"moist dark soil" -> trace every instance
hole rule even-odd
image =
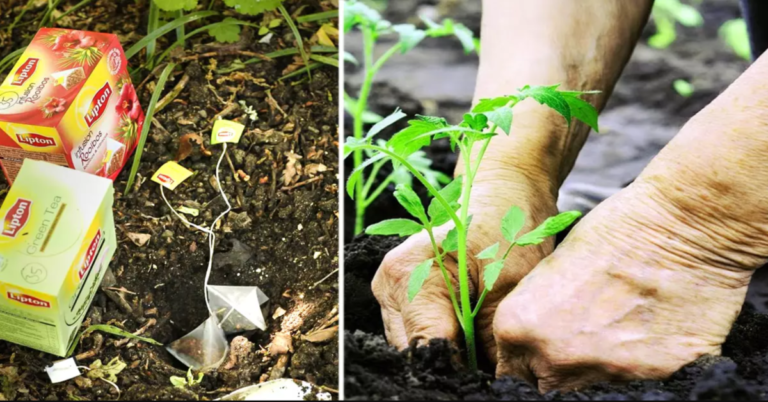
[[[174,191],[165,191],[172,205],[199,209],[199,215],[186,217],[198,225],[208,226],[226,207],[215,186],[215,168],[223,147],[207,145],[215,116],[242,122],[247,128],[237,146],[231,146],[220,170],[221,184],[234,209],[218,225],[211,285],[258,286],[270,299],[263,307],[268,328],[227,337],[232,349],[223,366],[206,373],[201,384],[190,388],[173,388],[169,376],[185,376],[187,369],[162,347],[136,341],[118,343],[121,337],[93,332],[82,339],[74,354],[80,366],[88,366],[98,359],[105,363],[118,356],[128,367],[116,376],[120,393],[103,381],[82,378],[52,385],[43,369],[60,358],[0,340],[0,400],[191,399],[215,399],[242,387],[281,377],[306,381],[332,392],[338,388],[338,336],[305,336],[324,328],[336,327],[338,316],[338,161],[338,69],[327,65],[312,70],[311,80],[304,74],[281,80],[284,75],[301,67],[300,59],[285,57],[247,64],[229,72],[236,61],[296,46],[293,34],[285,23],[273,29],[272,41],[263,44],[254,29],[244,26],[240,41],[222,45],[205,33],[188,40],[186,50],[173,52],[172,59],[179,64],[162,95],[181,85],[180,92],[170,104],[154,116],[142,157],[136,186],[125,196],[130,161],[116,181],[114,212],[119,247],[110,266],[116,282],[98,293],[83,325],[109,324],[167,345],[188,333],[209,318],[202,291],[209,253],[207,236],[184,225],[163,202],[158,185],[148,179],[162,164],[177,157],[185,133],[202,135],[209,157],[194,144],[192,153],[180,163],[195,173]],[[57,21],[59,27],[116,33],[126,49],[146,34],[149,0],[97,1]],[[35,33],[48,2],[34,2],[12,33],[0,32],[0,54],[4,55],[26,44]],[[145,112],[161,69],[142,68],[145,56],[143,51],[129,61]],[[290,0],[284,4],[294,17],[337,8],[336,1]],[[8,27],[28,2],[17,0],[0,4],[0,26]],[[268,353],[276,333],[290,333],[291,349]],[[265,16],[241,16],[217,0],[211,9],[259,24]],[[299,24],[305,42],[315,42],[314,34],[325,21]],[[173,31],[158,41],[158,54],[176,40]],[[135,243],[128,237],[134,234],[151,235],[147,244]],[[187,26],[187,32],[223,18],[219,16]],[[73,7],[78,1],[61,1],[56,15]],[[239,101],[253,108],[259,116],[255,120],[247,116]],[[298,169],[286,168],[293,155],[300,156]],[[200,0],[200,9],[208,9],[210,1]],[[0,195],[8,190],[3,178]]]
[[[722,357],[705,356],[681,369],[665,381],[639,381],[622,384],[601,384],[569,393],[553,392],[543,395],[524,381],[508,377],[495,379],[492,370],[470,373],[457,363],[456,351],[445,340],[434,340],[427,346],[398,352],[386,344],[379,307],[370,289],[370,283],[385,254],[402,242],[402,238],[358,236],[352,235],[353,203],[347,199],[345,210],[345,374],[345,398],[351,400],[391,399],[400,400],[672,400],[678,399],[711,400],[751,400],[768,398],[768,339],[764,335],[768,329],[766,276],[761,269],[753,280],[749,296],[723,347]],[[651,126],[674,131],[713,99],[748,66],[718,40],[717,30],[724,21],[741,16],[736,0],[714,0],[701,3],[699,8],[705,19],[704,26],[692,29],[678,28],[678,39],[666,50],[653,49],[644,44],[654,31],[652,26],[647,27],[603,115],[623,109],[635,116],[654,116]],[[450,41],[428,40],[421,44],[421,54],[403,56],[382,70],[372,93],[371,110],[386,116],[398,105],[409,115],[417,113],[444,116],[455,122],[470,106],[475,77],[467,77],[464,85],[448,78],[476,70],[477,62],[470,56],[463,56],[459,45]],[[479,33],[480,2],[411,0],[391,2],[384,16],[394,22],[412,22],[417,13],[426,12],[456,19]],[[386,192],[368,210],[366,224],[406,215],[392,195]],[[448,174],[452,173],[456,158],[446,144],[438,142],[427,149],[435,168]],[[681,97],[671,86],[676,78],[690,80],[697,89],[691,97]],[[359,72],[348,64],[347,85],[353,95],[360,81]],[[617,128],[635,121],[620,121],[621,113],[614,113],[610,123]],[[356,37],[347,38],[347,48],[354,53]],[[443,81],[448,89],[423,89]],[[427,76],[437,77],[432,82],[418,84],[417,80]],[[402,127],[397,126],[382,133],[386,137]],[[420,78],[409,79],[405,70]]]

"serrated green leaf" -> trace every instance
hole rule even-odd
[[[224,0],[224,2],[227,6],[232,7],[239,13],[249,15],[257,15],[267,11],[275,10],[281,4],[282,0]]]
[[[343,157],[346,158],[356,149],[364,145],[368,145],[368,141],[364,139],[358,139],[354,137],[346,137],[344,144],[344,152]]]
[[[504,267],[504,261],[496,261],[485,266],[484,269],[483,276],[485,288],[489,291],[491,291],[501,272]]]
[[[483,259],[495,259],[498,253],[500,245],[498,242],[488,247],[478,254],[477,257]]]
[[[571,118],[571,112],[570,107],[564,97],[557,89],[559,84],[555,85],[549,86],[534,86],[532,87],[528,85],[520,89],[518,97],[521,101],[529,97],[534,99],[541,104],[548,106],[563,116],[570,126]]]
[[[462,24],[455,24],[454,27],[453,32],[456,37],[461,43],[463,47],[466,55],[475,50],[475,44],[473,32],[468,28]]]
[[[572,91],[562,91],[561,93],[568,104],[570,108],[572,117],[581,121],[590,126],[595,132],[599,132],[598,121],[598,110],[588,102],[578,97],[582,94],[582,92]]]
[[[423,262],[416,267],[414,269],[411,273],[408,284],[408,296],[409,302],[412,302],[423,286],[424,283],[429,276],[434,260],[435,259],[430,259]]]
[[[459,200],[463,181],[463,176],[459,176],[441,190],[438,192],[453,208],[454,213],[460,206],[457,201]],[[441,203],[434,197],[430,202],[428,209],[428,213],[431,218],[431,222],[433,226],[439,226],[446,223],[450,220],[450,216]]]
[[[190,11],[196,8],[198,4],[198,0],[153,0],[156,6],[161,10],[170,12],[173,11],[177,11],[181,10]]]
[[[381,235],[385,236],[396,235],[403,237],[404,236],[409,236],[420,232],[423,228],[423,226],[417,222],[407,219],[390,219],[371,225],[366,228],[365,233],[369,235]]]
[[[413,24],[399,24],[392,26],[393,30],[399,34],[401,47],[401,54],[405,54],[416,46],[425,38],[427,32],[417,29]]]
[[[406,114],[401,111],[398,107],[394,112],[377,123],[369,130],[364,139],[369,139],[373,137],[387,127],[407,116]]]
[[[444,127],[435,122],[418,119],[408,121],[409,126],[395,134],[387,143],[387,147],[391,149],[400,156],[406,157],[417,151],[425,146],[429,145],[431,139],[427,137],[416,138],[424,134]]]
[[[580,211],[566,211],[547,219],[535,229],[519,237],[514,243],[520,246],[534,245],[541,243],[546,238],[556,234],[567,228],[577,219],[582,215]]]
[[[513,117],[513,112],[511,108],[506,107],[502,107],[491,111],[483,113],[489,120],[508,135],[510,134]]]
[[[388,155],[382,153],[378,153],[367,159],[363,163],[350,173],[349,177],[347,181],[346,188],[348,194],[354,201],[355,193],[355,189],[357,182],[361,179],[364,169],[376,162],[388,157]]]
[[[510,242],[514,242],[517,235],[524,225],[525,223],[525,213],[518,206],[512,206],[502,219],[501,226],[501,230],[504,238]]]
[[[475,113],[483,113],[490,112],[497,109],[505,106],[509,103],[517,100],[517,97],[511,95],[509,96],[505,96],[493,98],[488,98],[482,99],[473,107],[472,112]]]
[[[360,2],[354,1],[345,2],[343,9],[344,11],[344,31],[349,32],[355,25],[365,25],[375,29],[381,20],[381,15],[375,10]]]
[[[223,25],[216,25],[212,27],[208,30],[209,35],[215,38],[217,42],[224,43],[232,43],[237,42],[240,38],[241,27],[239,25],[233,24],[226,25],[222,24]],[[238,22],[236,18],[226,17],[223,22]]]
[[[402,206],[413,216],[422,222],[429,222],[420,199],[416,193],[409,187],[404,185],[398,185],[394,193],[395,197]]]
[[[443,172],[437,171],[431,168],[432,160],[428,158],[425,152],[421,151],[417,151],[410,155],[406,159],[410,165],[422,174],[428,183],[429,183],[436,188],[440,188],[451,181],[451,178]]]

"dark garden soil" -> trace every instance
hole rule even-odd
[[[203,283],[208,260],[207,237],[184,226],[162,201],[158,185],[147,179],[164,163],[175,158],[184,134],[201,134],[207,146],[213,119],[218,115],[248,124],[240,143],[227,151],[229,160],[221,164],[220,178],[234,210],[218,226],[211,285],[258,286],[270,299],[266,307],[267,331],[254,330],[229,339],[232,352],[220,369],[205,374],[201,385],[184,389],[171,386],[169,376],[184,376],[187,369],[162,347],[95,332],[83,338],[75,353],[79,365],[88,366],[98,359],[106,363],[117,356],[129,366],[116,377],[121,393],[101,380],[82,378],[52,385],[43,369],[59,358],[6,342],[0,342],[0,400],[215,399],[242,387],[272,379],[291,378],[307,381],[333,392],[338,388],[338,339],[332,330],[317,334],[318,330],[338,325],[338,190],[337,186],[338,158],[338,69],[327,65],[313,70],[311,82],[305,74],[280,81],[297,60],[289,56],[251,64],[231,72],[216,72],[236,61],[295,46],[292,31],[284,23],[275,29],[271,43],[261,43],[254,29],[244,27],[239,43],[217,44],[206,34],[198,35],[172,56],[180,66],[167,84],[163,96],[179,85],[177,97],[154,117],[140,166],[138,183],[128,196],[124,195],[129,165],[115,182],[116,197],[114,210],[119,247],[110,266],[117,283],[98,293],[84,325],[109,324],[168,344],[192,331],[208,317],[203,295]],[[59,21],[60,27],[116,33],[126,49],[146,34],[149,0],[96,1]],[[200,216],[187,218],[205,227],[226,208],[214,185],[213,177],[221,146],[207,147],[212,155],[204,155],[195,144],[193,153],[181,163],[196,173],[167,197],[174,207],[182,205],[200,210]],[[11,36],[0,32],[0,54],[4,55],[26,44],[35,32],[47,2],[41,0],[28,10]],[[294,17],[334,9],[336,1],[292,0],[284,2]],[[133,80],[145,111],[157,79],[144,69]],[[27,0],[0,3],[0,26],[6,27],[17,17]],[[278,332],[290,334],[292,349],[270,355],[269,346]],[[263,17],[240,16],[217,0],[212,9],[259,24]],[[308,42],[323,21],[300,24],[300,30]],[[256,122],[247,118],[237,101],[243,101],[259,113]],[[157,43],[161,52],[175,39],[172,31]],[[135,243],[128,236],[139,233],[152,236],[146,244]],[[143,51],[129,62],[137,69],[144,61]],[[285,169],[295,153],[302,168]],[[65,11],[79,2],[63,1],[57,10]],[[187,32],[214,20],[187,25]],[[209,1],[200,0],[200,8],[207,9]],[[4,178],[0,192],[8,190]]]
[[[462,399],[485,400],[654,400],[697,399],[747,400],[768,399],[768,315],[758,312],[766,310],[766,282],[760,270],[753,281],[748,300],[723,347],[723,357],[706,356],[680,370],[666,381],[640,381],[627,384],[599,384],[577,392],[540,394],[525,382],[511,378],[495,379],[491,370],[471,374],[456,364],[455,353],[445,341],[435,340],[428,346],[399,353],[386,344],[379,307],[370,290],[370,283],[385,254],[400,243],[403,239],[362,236],[353,237],[351,231],[351,202],[345,202],[345,217],[350,224],[345,229],[345,391],[347,399],[451,400]],[[734,55],[717,38],[717,29],[725,21],[740,16],[736,0],[704,1],[700,7],[706,25],[695,29],[679,29],[677,41],[667,50],[651,49],[643,43],[654,32],[652,27],[647,28],[604,114],[627,107],[636,116],[651,111],[659,120],[651,122],[660,128],[677,128],[709,102],[748,66]],[[379,74],[381,78],[372,92],[372,110],[385,116],[398,106],[410,115],[417,113],[447,116],[454,122],[470,105],[474,77],[466,77],[469,83],[464,85],[443,77],[454,77],[476,68],[476,59],[462,55],[458,43],[430,40],[422,44],[422,54],[404,56]],[[433,12],[459,20],[477,32],[479,28],[479,2],[444,1],[392,1],[386,17],[395,22],[406,22],[418,11]],[[403,217],[405,213],[390,194],[385,193],[368,211],[367,225],[383,219]],[[445,143],[437,143],[428,150],[437,169],[451,174],[456,159]],[[691,80],[697,91],[689,98],[680,97],[672,88],[672,82],[679,78]],[[418,77],[437,76],[431,83],[411,82],[404,70]],[[360,82],[354,70],[349,70],[346,84],[354,89]],[[449,90],[434,89],[426,95],[424,87],[443,81]],[[346,43],[352,53],[355,40],[352,36]],[[613,120],[613,126],[621,128],[622,124]],[[409,68],[392,71],[399,66]]]

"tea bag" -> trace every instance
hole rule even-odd
[[[222,330],[216,317],[211,315],[207,320],[190,333],[172,343],[166,348],[173,356],[186,365],[194,370],[205,370],[218,367],[224,360],[227,355],[229,350],[229,346],[223,330]]]
[[[260,306],[268,301],[268,297],[257,287],[243,286],[223,286],[209,285],[208,290],[211,307],[219,321],[219,325],[226,334],[232,334],[257,329],[266,330],[266,323]]]

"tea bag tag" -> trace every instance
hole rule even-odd
[[[152,177],[151,180],[168,189],[173,190],[186,179],[192,175],[192,171],[188,170],[174,161],[167,162],[158,169]]]
[[[53,384],[63,382],[72,379],[81,375],[81,374],[73,357],[68,359],[55,361],[51,366],[46,367],[45,370]]]
[[[211,138],[211,144],[213,145],[221,143],[238,143],[244,130],[245,126],[242,124],[228,120],[219,119],[215,121],[212,131]]]

